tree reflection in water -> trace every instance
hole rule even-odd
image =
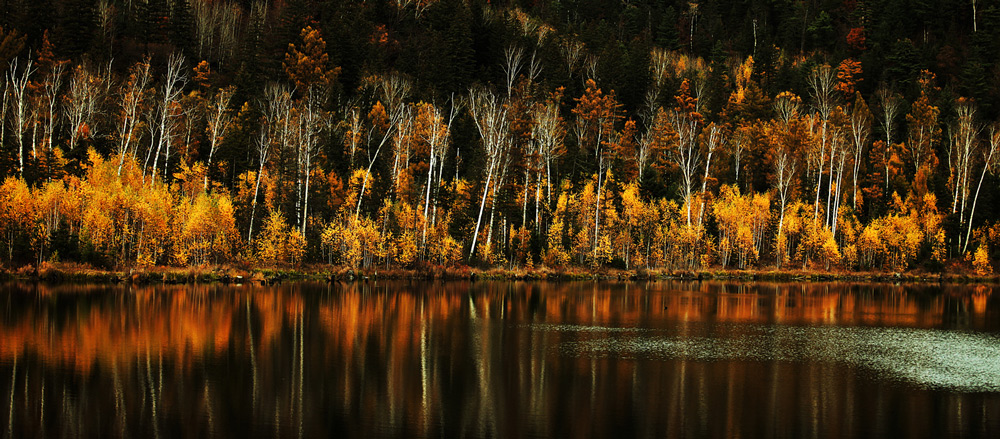
[[[1000,302],[989,287],[846,284],[750,284],[711,282],[603,283],[427,282],[395,282],[253,286],[154,286],[144,287],[4,285],[0,334],[0,369],[5,436],[200,437],[227,436],[309,437],[342,434],[357,437],[577,437],[581,436],[786,437],[973,435],[1000,432],[1000,395],[995,388],[967,388],[950,381],[888,373],[878,368],[881,357],[909,365],[906,354],[953,349],[953,357],[928,355],[922,361],[951,361],[949,372],[961,378],[962,368],[977,366],[976,350],[1000,349]]]

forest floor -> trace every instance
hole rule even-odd
[[[39,268],[28,266],[12,270],[0,267],[0,281],[38,281],[56,283],[122,283],[145,284],[163,283],[170,284],[200,283],[247,284],[272,284],[284,281],[331,281],[345,282],[384,279],[433,280],[511,280],[534,281],[644,281],[667,280],[724,280],[770,282],[829,282],[964,283],[1000,284],[1000,275],[983,276],[955,267],[936,273],[917,270],[902,272],[867,272],[836,270],[832,271],[764,268],[748,270],[735,270],[716,267],[694,270],[624,270],[605,268],[593,270],[583,267],[518,269],[427,266],[416,269],[394,269],[372,268],[356,270],[345,267],[320,264],[295,266],[211,265],[188,267],[155,266],[120,269],[103,269],[76,263],[43,263]]]

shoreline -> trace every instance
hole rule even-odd
[[[1000,275],[982,276],[969,273],[881,272],[852,272],[761,269],[757,270],[726,270],[722,269],[684,270],[633,270],[568,268],[556,270],[547,268],[510,270],[497,268],[485,269],[466,267],[428,267],[420,269],[379,269],[355,270],[344,267],[324,265],[313,265],[298,267],[206,266],[180,268],[159,266],[121,270],[106,270],[74,264],[43,264],[42,269],[24,268],[14,271],[0,269],[0,282],[24,282],[114,284],[124,283],[141,285],[158,284],[201,284],[208,283],[231,284],[272,284],[288,281],[348,282],[374,280],[472,280],[541,281],[664,281],[668,280],[697,281],[708,280],[758,282],[862,282],[885,283],[962,284],[1000,284]]]

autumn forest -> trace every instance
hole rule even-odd
[[[330,264],[358,269],[469,266],[514,269],[579,267],[633,270],[757,269],[762,268],[861,271],[948,270],[990,275],[1000,234],[1000,7],[976,1],[872,0],[607,1],[352,0],[0,0],[0,263],[11,269],[67,261],[108,268],[246,263],[267,266]]]

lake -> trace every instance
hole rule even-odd
[[[0,286],[0,416],[2,437],[497,437],[754,437],[823,438],[860,437],[997,437],[1000,433],[1000,296],[992,287],[831,283],[643,282],[378,282],[325,284],[298,283],[275,286],[58,286],[11,284]]]

